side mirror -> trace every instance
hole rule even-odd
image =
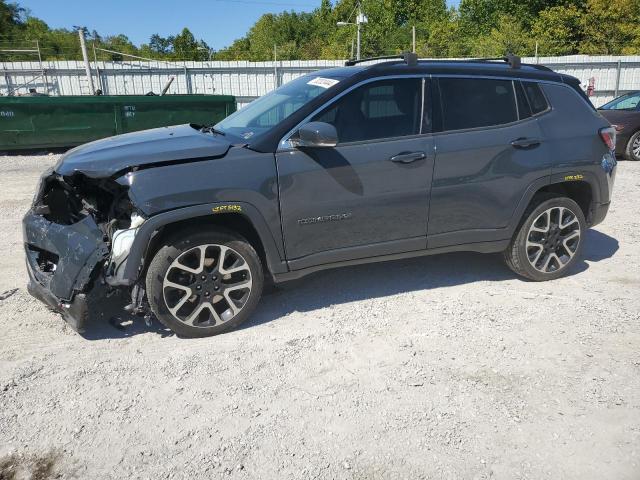
[[[330,124],[322,122],[310,122],[300,127],[295,136],[290,139],[290,141],[294,147],[335,147],[338,142],[338,137],[337,132],[334,126]]]

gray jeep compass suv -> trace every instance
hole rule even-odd
[[[455,251],[502,252],[511,270],[532,281],[553,280],[569,270],[581,253],[586,229],[602,221],[608,211],[615,174],[615,130],[599,115],[580,90],[578,80],[540,66],[522,65],[516,56],[496,61],[421,61],[407,53],[400,59],[324,70],[298,78],[259,99],[214,126],[183,125],[122,135],[86,144],[65,153],[53,170],[43,173],[32,206],[23,223],[30,293],[57,310],[80,331],[91,311],[92,299],[123,288],[131,298],[129,312],[156,318],[179,335],[195,337],[225,332],[246,320],[259,302],[265,278],[277,282],[293,279],[321,269]]]

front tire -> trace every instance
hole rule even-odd
[[[214,231],[190,231],[172,237],[158,250],[149,266],[146,277],[147,296],[152,310],[160,322],[180,336],[189,337],[205,337],[229,331],[244,322],[254,310],[261,296],[264,280],[260,259],[252,246],[243,238],[231,232],[218,230]]]
[[[533,281],[543,281],[556,279],[564,275],[578,259],[580,255],[587,227],[583,212],[576,202],[566,197],[554,197],[549,199],[540,198],[533,202],[523,216],[524,220],[504,254],[504,258],[508,266],[517,274]]]
[[[640,161],[640,131],[634,133],[630,139],[627,145],[625,155],[627,159],[634,161]]]

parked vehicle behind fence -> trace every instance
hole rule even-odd
[[[634,91],[621,96],[604,105],[599,109],[601,114],[617,129],[616,155],[629,160],[640,161],[640,91]]]
[[[156,318],[182,336],[207,336],[227,331],[245,321],[257,306],[265,281],[288,281],[322,269],[456,251],[501,252],[508,266],[519,275],[533,281],[553,280],[571,271],[586,241],[586,230],[606,218],[617,168],[614,153],[616,132],[586,99],[578,80],[537,65],[521,65],[517,56],[501,61],[420,61],[409,53],[403,59],[368,65],[356,64],[303,76],[260,98],[214,126],[181,125],[119,136],[80,146],[63,156],[53,170],[43,174],[32,207],[23,220],[30,293],[61,312],[74,327],[82,329],[89,315],[92,295],[104,295],[104,290],[123,289],[132,297],[128,311]]]

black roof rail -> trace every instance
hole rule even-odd
[[[521,68],[521,57],[517,56],[510,53],[502,57],[475,58],[461,60],[464,62],[486,62],[503,61],[509,64],[511,68],[516,69]]]
[[[350,59],[345,62],[345,66],[353,66],[360,63],[371,61],[381,60],[402,59],[409,66],[415,66],[419,63],[418,54],[411,52],[404,52],[401,54],[363,58],[359,60],[354,59]],[[473,58],[458,60],[448,60],[454,62],[473,63],[494,62],[501,61],[507,63],[513,69],[520,69],[522,65],[521,57],[510,53],[500,57]],[[553,72],[553,70],[546,66],[538,64],[524,64],[530,67],[540,70]],[[431,60],[420,60],[420,62],[428,62]]]
[[[371,61],[381,60],[400,59],[404,60],[408,66],[417,66],[418,57],[416,53],[410,52],[403,52],[402,54],[383,56],[363,58],[358,60],[354,59],[350,59],[345,62],[345,66],[353,66],[360,63]]]

